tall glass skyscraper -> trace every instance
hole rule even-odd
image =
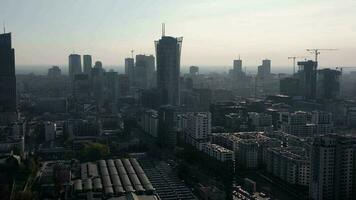
[[[92,59],[91,55],[83,55],[83,69],[84,73],[89,74],[91,73],[92,65]]]
[[[77,54],[72,54],[70,55],[69,56],[69,75],[70,77],[74,77],[74,75],[82,73],[81,56]]]
[[[0,34],[0,112],[16,112],[16,86],[15,65],[15,52],[12,47],[11,40],[11,33]]]
[[[171,37],[163,35],[159,41],[155,41],[156,54],[157,66],[157,86],[160,91],[161,95],[161,104],[163,105],[167,104],[174,105],[180,105],[180,64],[181,50],[183,38],[182,37],[178,38]]]

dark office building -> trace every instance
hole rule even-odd
[[[88,74],[77,74],[74,76],[73,83],[73,95],[76,99],[77,101],[82,102],[86,102],[90,100],[91,96],[91,84],[90,79]]]
[[[83,55],[83,69],[84,73],[89,74],[91,73],[92,65],[92,59],[91,55]]]
[[[161,91],[163,104],[180,105],[180,64],[181,50],[182,42],[183,38],[175,38],[163,35],[159,41],[155,41],[156,52],[157,64],[157,88]]]
[[[118,73],[113,71],[110,71],[106,73],[106,86],[107,90],[106,91],[107,95],[107,99],[110,101],[115,104],[117,103],[118,95]]]
[[[61,69],[57,66],[53,66],[49,69],[48,70],[48,77],[54,78],[62,76],[61,75]]]
[[[127,96],[129,93],[129,87],[130,87],[129,83],[129,79],[128,75],[124,74],[119,74],[118,77],[118,96],[121,97]]]
[[[341,72],[337,70],[327,69],[322,69],[317,71],[317,98],[320,99],[335,99],[339,97],[340,91],[340,78]]]
[[[189,71],[189,72],[191,75],[195,75],[199,74],[199,67],[197,66],[190,66]]]
[[[299,79],[291,77],[289,77],[280,80],[280,94],[291,96],[298,96],[300,95],[299,90]]]
[[[134,81],[135,76],[134,63],[134,59],[132,58],[125,58],[125,75],[127,75],[130,82],[129,84],[130,84],[131,86]]]
[[[69,75],[70,77],[74,77],[74,75],[79,74],[82,72],[81,57],[80,55],[76,54],[72,54],[70,55],[69,56]]]
[[[153,84],[155,65],[155,59],[153,55],[148,55],[150,56],[144,55],[136,55],[135,75],[135,82],[137,87],[143,89],[153,88]]]
[[[311,60],[307,60],[309,61],[304,61],[298,62],[299,70],[297,76],[299,80],[299,89],[301,96],[302,96],[306,99],[315,99],[316,97],[316,90],[317,70],[317,63]]]
[[[179,115],[181,112],[180,108],[178,106],[164,105],[159,108],[159,114],[158,135],[159,143],[162,147],[171,148],[171,149],[175,148],[177,140],[178,124]]]
[[[16,112],[16,86],[15,65],[15,55],[14,50],[11,43],[11,33],[0,34],[0,112]]]

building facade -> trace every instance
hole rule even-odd
[[[183,38],[175,38],[166,36],[162,36],[162,38],[155,42],[156,51],[157,67],[157,86],[161,93],[162,105],[168,104],[175,105],[180,105],[180,62],[182,42]]]

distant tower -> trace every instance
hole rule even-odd
[[[69,76],[73,78],[75,74],[80,74],[82,72],[81,57],[80,55],[76,54],[73,54],[69,55]]]
[[[304,61],[298,62],[299,70],[297,76],[299,80],[299,86],[300,94],[306,99],[315,99],[316,97],[317,68],[317,63],[311,60],[307,61]]]
[[[15,51],[12,47],[11,40],[11,33],[0,34],[0,113],[5,112],[16,112],[16,86],[15,65]]]
[[[83,69],[84,73],[89,74],[91,73],[92,65],[92,59],[91,55],[83,55]]]
[[[271,60],[267,59],[263,60],[262,61],[262,65],[258,67],[258,76],[264,78],[265,78],[269,76],[271,72]]]
[[[134,77],[135,79],[134,74],[135,74],[134,65],[134,58],[125,58],[125,74],[127,75],[131,85],[134,81]]]
[[[182,42],[183,38],[182,37],[178,38],[171,37],[169,36],[165,36],[164,24],[162,30],[162,38],[155,42],[156,53],[157,67],[157,86],[161,93],[162,104],[180,105],[180,62]]]
[[[55,78],[61,76],[61,69],[57,66],[53,66],[49,69],[48,70],[48,76],[52,78]]]
[[[152,87],[153,83],[154,72],[155,68],[155,57],[152,55],[144,55],[138,54],[140,55],[136,55],[135,74],[135,82],[139,88],[146,89]]]

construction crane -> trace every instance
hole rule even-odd
[[[315,61],[317,64],[318,60],[318,56],[320,53],[320,51],[330,51],[339,50],[337,49],[306,49],[307,51],[313,53],[315,56]]]
[[[295,68],[296,62],[295,62],[297,58],[302,58],[306,59],[308,57],[299,57],[295,56],[291,56],[287,58],[289,59],[293,59],[293,74],[295,74]]]
[[[133,56],[134,50],[132,48],[131,53],[131,57],[134,58]]]

